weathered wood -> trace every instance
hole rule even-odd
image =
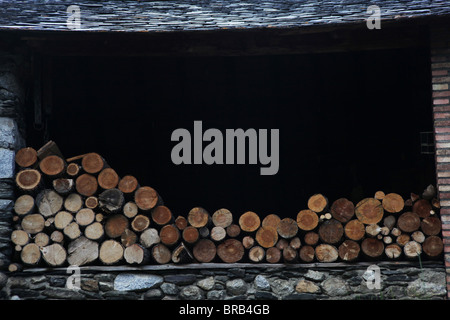
[[[314,261],[315,257],[315,250],[313,246],[309,245],[304,245],[306,246],[302,246],[299,251],[299,258],[304,262],[310,262]]]
[[[147,249],[136,243],[129,246],[124,249],[124,257],[125,261],[129,264],[139,264],[137,265],[143,264],[148,262],[150,258],[150,254]]]
[[[283,258],[284,261],[288,263],[296,262],[298,257],[298,250],[296,250],[290,246],[288,246],[284,248],[282,252]]]
[[[228,239],[223,242],[217,246],[217,254],[222,261],[228,263],[234,263],[239,261],[243,258],[245,250],[241,242],[235,239]]]
[[[35,202],[34,198],[30,195],[25,194],[20,196],[15,200],[14,207],[14,211],[17,215],[22,216],[26,215],[32,212],[35,206]]]
[[[212,216],[212,221],[214,225],[215,226],[225,228],[232,224],[233,222],[233,216],[231,212],[227,209],[225,207],[214,212]]]
[[[317,213],[319,213],[323,212],[328,205],[328,199],[324,196],[321,194],[315,194],[308,199],[308,201],[307,205],[309,209]]]
[[[99,251],[99,259],[103,264],[107,265],[111,265],[119,262],[123,257],[124,251],[123,247],[120,243],[115,240],[111,239],[104,241],[101,245]]]
[[[423,219],[420,224],[420,227],[423,233],[428,236],[433,236],[438,235],[441,231],[442,227],[442,223],[440,219],[438,217],[434,216],[430,216]]]
[[[336,261],[339,257],[338,250],[333,246],[329,244],[319,244],[315,249],[315,255],[318,261],[321,262],[325,262],[327,263]]]
[[[208,239],[202,239],[196,243],[193,248],[193,254],[195,258],[198,262],[205,262],[203,263],[211,262],[216,257],[217,251],[216,245],[210,240]]]
[[[294,219],[290,218],[283,218],[279,223],[277,227],[277,231],[278,233],[282,238],[289,239],[296,236],[298,232],[298,227],[297,223]]]
[[[104,228],[105,228],[105,232],[107,236],[114,239],[115,238],[120,237],[125,230],[129,227],[129,223],[127,218],[121,214],[115,214],[107,218]]]
[[[426,237],[425,238],[425,234],[421,231],[418,230],[418,231],[413,232],[411,235],[412,240],[413,240],[419,243],[423,243],[424,242]]]
[[[252,246],[254,247],[250,248],[248,255],[249,256],[249,260],[253,262],[260,262],[264,260],[265,256],[265,249],[259,246]]]
[[[161,205],[152,209],[151,213],[151,217],[154,222],[158,225],[165,225],[169,223],[173,220],[172,212],[171,211],[168,207]]]
[[[97,153],[92,152],[94,153],[89,153],[84,155],[82,158],[81,164],[84,171],[90,174],[95,174],[101,171],[105,166],[105,162],[103,158]]]
[[[240,232],[241,232],[241,228],[236,224],[232,224],[226,228],[227,235],[232,238],[239,236]]]
[[[282,250],[286,247],[289,246],[289,242],[285,239],[283,238],[281,238],[277,241],[276,246],[278,249]]]
[[[37,154],[38,158],[42,160],[43,159],[50,155],[54,155],[58,156],[63,159],[65,158],[62,154],[56,143],[54,141],[50,140],[39,149],[37,150]]]
[[[63,205],[64,199],[57,193],[53,190],[49,189],[45,189],[39,193],[36,197],[36,205],[40,213],[45,217],[49,217],[55,215],[59,211],[60,211]]]
[[[319,240],[319,236],[318,233],[311,231],[310,231],[305,234],[304,239],[305,244],[312,246],[316,245],[317,244]]]
[[[357,241],[361,240],[365,235],[365,227],[363,223],[357,219],[353,219],[346,223],[344,230],[346,237],[347,237],[352,240]]]
[[[210,230],[207,226],[203,226],[205,227],[202,227],[198,229],[200,237],[204,238],[208,238],[210,235]]]
[[[141,245],[142,245],[146,248],[149,248],[154,245],[160,243],[160,239],[158,230],[154,228],[148,228],[142,232],[139,237],[139,241]]]
[[[242,243],[245,249],[248,249],[252,248],[255,244],[255,240],[252,236],[246,235],[248,236],[244,236],[242,240]]]
[[[361,249],[362,251],[367,257],[372,258],[377,258],[381,256],[383,254],[384,250],[384,243],[378,239],[374,238],[367,238],[362,241],[361,245]]]
[[[343,223],[350,221],[353,217],[355,213],[355,207],[353,203],[349,200],[345,198],[341,198],[334,201],[330,209],[330,212],[333,217],[334,218],[339,221]]]
[[[103,238],[105,232],[104,230],[104,226],[99,222],[95,222],[89,225],[88,225],[84,231],[84,235],[89,239],[94,240],[99,240]]]
[[[396,259],[400,257],[402,253],[402,248],[397,244],[390,244],[385,247],[385,255],[390,259]]]
[[[65,160],[56,155],[50,155],[41,160],[39,164],[39,168],[42,173],[50,177],[55,177],[59,176],[65,172],[66,166]]]
[[[64,208],[68,211],[72,213],[75,213],[79,211],[82,207],[84,203],[84,202],[81,196],[77,193],[71,193],[65,198],[64,203]]]
[[[342,225],[342,223],[334,219],[330,219],[332,220],[328,220],[321,224],[319,228],[319,232],[318,233],[320,238],[324,243],[331,244],[335,244],[341,241],[342,237],[344,233],[344,228]]]
[[[125,204],[123,207],[123,213],[126,217],[130,218],[134,218],[138,213],[139,210],[137,206],[133,201],[130,201],[126,203]]]
[[[15,272],[19,272],[23,270],[23,265],[22,265],[18,263],[10,263],[8,267],[8,271],[12,273]]]
[[[94,196],[89,196],[91,197],[87,197],[85,201],[85,206],[88,208],[93,209],[97,208],[97,207],[99,203],[98,198]]]
[[[64,234],[60,231],[56,230],[52,232],[50,236],[51,241],[54,241],[52,242],[63,244],[64,240]]]
[[[193,255],[183,242],[181,242],[172,252],[172,259],[171,257],[172,262],[177,263],[187,263],[192,262],[194,258]]]
[[[289,246],[297,250],[300,249],[301,245],[301,241],[299,237],[296,237],[292,238],[289,242]]]
[[[76,181],[75,182],[75,186],[76,190],[79,194],[87,197],[92,196],[97,192],[98,186],[97,180],[95,176],[86,173],[77,177]]]
[[[271,247],[266,250],[266,261],[269,263],[278,263],[281,259],[281,252],[278,248],[274,247]]]
[[[44,232],[40,232],[34,236],[34,243],[35,243],[41,248],[45,247],[45,246],[49,245],[50,241],[50,237],[45,233]]]
[[[405,233],[398,235],[396,239],[396,243],[401,246],[403,247],[406,243],[410,241],[410,235]]]
[[[421,223],[420,218],[416,213],[410,212],[404,212],[398,219],[397,224],[398,228],[404,232],[409,232],[407,233],[413,232],[419,229]]]
[[[34,243],[27,243],[23,248],[20,253],[21,260],[24,264],[29,265],[37,265],[39,262],[41,258],[41,252],[39,246]]]
[[[266,216],[265,216],[261,223],[261,226],[264,227],[268,226],[272,227],[276,229],[278,225],[281,220],[279,216],[275,214],[270,214]]]
[[[150,220],[147,216],[139,214],[134,217],[131,223],[131,229],[137,232],[141,232],[148,228],[150,225]]]
[[[86,265],[93,262],[98,259],[99,253],[99,246],[98,242],[89,239],[81,235],[80,237],[70,242],[68,246],[67,253],[68,255],[67,260],[69,265],[80,266]]]
[[[239,225],[242,231],[249,232],[253,232],[257,230],[260,226],[261,222],[259,217],[256,213],[251,211],[247,211],[240,216],[239,221]]]
[[[356,216],[362,223],[367,224],[374,224],[378,223],[382,220],[384,212],[382,204],[380,201],[374,198],[366,198],[357,203],[355,208],[355,212]]]
[[[75,218],[75,219],[80,226],[87,226],[93,222],[94,222],[95,218],[95,212],[91,209],[87,208],[83,208],[76,213]]]
[[[269,225],[265,227],[261,226],[256,233],[255,238],[257,243],[264,248],[269,248],[275,246],[278,240],[278,230],[273,227]]]
[[[63,229],[63,231],[64,235],[68,237],[69,239],[73,240],[81,236],[81,231],[78,224],[74,221],[70,223]]]
[[[211,229],[210,236],[213,241],[217,241],[218,242],[223,240],[226,236],[226,232],[225,228],[218,226],[216,226]]]
[[[119,177],[115,170],[111,168],[105,168],[99,173],[97,178],[98,184],[101,188],[106,190],[116,188],[119,182]]]
[[[30,234],[36,234],[44,230],[45,225],[45,221],[44,217],[40,214],[29,214],[24,217],[21,222],[21,226],[24,231]]]
[[[165,264],[171,261],[172,254],[170,250],[163,244],[159,243],[159,244],[154,245],[152,249],[151,248],[153,260],[154,259],[158,264]]]
[[[178,243],[180,236],[179,230],[177,229],[175,225],[166,225],[160,229],[160,238],[161,242],[167,246],[172,246]]]
[[[98,198],[99,202],[99,207],[104,211],[108,213],[114,213],[119,212],[122,210],[125,200],[123,193],[118,189],[116,188],[111,188],[113,189],[108,189],[99,194]]]
[[[22,230],[13,230],[11,234],[11,241],[16,245],[23,246],[29,243],[30,239],[29,234],[26,232]]]
[[[443,242],[441,238],[433,235],[426,238],[422,245],[423,252],[428,256],[434,258],[440,256],[444,249]]]
[[[33,167],[36,163],[38,158],[37,156],[37,152],[34,148],[30,147],[26,147],[20,149],[16,152],[15,159],[16,164],[20,167],[23,168]]]
[[[365,230],[366,234],[373,237],[377,236],[381,231],[381,227],[377,224],[369,224],[371,225],[366,225]]]
[[[199,234],[198,229],[192,226],[188,226],[183,230],[182,235],[182,237],[186,242],[191,244],[197,242],[199,238]]]
[[[118,184],[118,188],[125,194],[130,194],[134,192],[138,189],[139,185],[138,181],[135,176],[129,175],[125,175],[125,176],[121,178]]]
[[[49,265],[54,267],[63,265],[66,261],[67,257],[67,253],[65,248],[61,245],[57,243],[54,243],[50,245],[43,248],[42,249],[42,256],[46,263]]]
[[[403,250],[405,257],[409,258],[410,259],[417,258],[422,252],[422,245],[415,241],[409,241],[404,245]]]
[[[65,195],[72,191],[74,187],[74,183],[73,179],[63,178],[57,178],[52,181],[53,189],[58,193],[62,195]]]
[[[297,215],[296,221],[297,223],[298,228],[305,231],[310,231],[316,228],[319,222],[319,218],[317,214],[313,211],[308,209],[304,210],[301,210]]]
[[[384,210],[390,213],[397,213],[402,211],[404,207],[404,200],[399,194],[395,193],[389,193],[383,198],[382,203]]]
[[[419,199],[414,203],[412,208],[412,212],[416,213],[420,218],[425,218],[429,216],[432,209],[432,207],[429,201],[425,199]]]
[[[158,194],[155,189],[152,188],[148,186],[144,186],[139,188],[135,191],[134,198],[136,204],[139,208],[140,209],[144,211],[148,211],[155,207],[157,205],[159,198]]]
[[[390,216],[386,216],[383,220],[383,225],[389,229],[390,230],[392,230],[396,223],[396,219],[394,215],[388,215]]]
[[[339,246],[338,251],[339,257],[344,261],[352,261],[356,260],[359,256],[360,252],[360,246],[356,241],[350,240],[346,240]]]
[[[42,178],[41,174],[38,170],[32,169],[23,169],[16,174],[15,181],[17,186],[24,191],[29,192],[30,192],[40,188],[39,187],[41,183],[41,178]]]
[[[136,233],[129,229],[125,229],[125,230],[121,235],[121,243],[125,248],[136,243],[138,239],[138,237]]]

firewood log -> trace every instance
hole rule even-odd
[[[85,206],[88,208],[93,209],[97,208],[97,207],[99,203],[98,198],[94,196],[89,196],[91,197],[87,197],[85,201]]]
[[[422,245],[423,252],[429,257],[434,258],[440,256],[444,249],[443,242],[441,238],[433,235],[426,238]]]
[[[396,219],[394,215],[388,215],[390,216],[386,216],[383,220],[383,225],[389,229],[390,230],[392,230],[396,223]]]
[[[344,230],[346,237],[352,240],[357,241],[361,240],[365,235],[365,228],[363,223],[357,219],[353,219],[346,223]]]
[[[65,210],[70,211],[68,212],[74,213],[78,212],[83,206],[84,202],[81,196],[77,193],[71,193],[64,199],[64,203],[63,203]]]
[[[212,240],[218,242],[223,240],[226,236],[226,231],[223,227],[217,226],[216,226],[212,228],[210,232],[210,236]]]
[[[239,225],[235,224],[230,224],[226,229],[227,235],[232,238],[239,236],[241,229]]]
[[[355,212],[356,216],[362,223],[367,224],[374,224],[378,223],[382,220],[384,212],[382,204],[380,201],[374,198],[365,198],[358,203],[355,208]]]
[[[61,175],[65,172],[66,166],[65,160],[56,155],[50,155],[41,160],[39,164],[39,168],[41,172],[47,176],[52,177],[57,177]]]
[[[23,266],[21,264],[17,263],[11,263],[8,267],[8,271],[12,273],[15,272],[19,272],[23,270]]]
[[[319,244],[315,249],[315,255],[318,261],[321,262],[335,262],[339,257],[338,250],[333,246],[329,244]]]
[[[44,230],[45,225],[45,221],[44,217],[40,214],[29,214],[24,217],[21,222],[21,226],[24,231],[30,234],[36,234]]]
[[[94,240],[99,240],[103,238],[105,232],[104,230],[104,226],[99,222],[95,222],[89,225],[88,225],[84,231],[84,235],[89,239]]]
[[[74,187],[74,183],[73,179],[63,178],[57,178],[59,179],[54,179],[52,183],[53,187],[54,190],[58,193],[62,195],[65,195],[72,191]]]
[[[410,235],[405,233],[403,233],[396,237],[396,243],[402,247],[407,243],[410,241]]]
[[[282,252],[283,260],[288,263],[292,263],[297,261],[298,255],[298,250],[296,250],[290,246],[288,246],[284,248]]]
[[[115,214],[107,218],[104,228],[105,228],[106,235],[111,238],[115,238],[120,237],[125,230],[129,227],[129,223],[127,218],[121,214]]]
[[[132,245],[136,243],[138,239],[138,237],[136,233],[129,229],[125,229],[125,230],[121,235],[121,243],[125,248]]]
[[[316,228],[319,222],[319,218],[317,214],[313,211],[308,209],[304,210],[302,210],[297,214],[297,218],[296,221],[299,229],[306,231],[310,231]]]
[[[74,221],[73,221],[64,228],[63,231],[64,235],[68,237],[69,239],[73,240],[81,236],[81,231],[78,224]]]
[[[98,186],[97,180],[95,176],[86,173],[77,177],[75,184],[76,191],[81,195],[87,197],[92,196],[97,192]]]
[[[182,216],[178,216],[175,220],[175,224],[180,231],[182,231],[186,228],[188,227],[188,222],[186,218]]]
[[[152,188],[148,186],[144,186],[137,189],[134,194],[134,200],[136,204],[139,208],[140,209],[144,211],[148,211],[152,209],[158,204],[159,200],[159,196],[155,189]]]
[[[38,170],[32,169],[23,169],[16,174],[15,180],[17,187],[26,192],[32,192],[36,190],[40,189],[41,181],[42,177],[40,172]]]
[[[422,244],[425,240],[425,234],[421,231],[418,230],[418,231],[413,232],[411,235],[412,240],[416,241],[417,242]]]
[[[217,250],[216,246],[211,240],[207,239],[201,239],[194,245],[193,250],[193,254],[195,258],[198,262],[202,262],[204,263],[211,262],[216,256]]]
[[[390,244],[386,246],[385,251],[385,255],[390,259],[396,259],[400,257],[402,253],[402,251],[401,247],[397,244]]]
[[[261,222],[259,217],[256,213],[251,211],[246,212],[240,216],[239,221],[239,225],[242,231],[249,232],[253,232],[257,230],[260,226]]]
[[[11,234],[11,241],[16,245],[18,245],[22,247],[26,245],[26,244],[30,242],[30,238],[28,233],[23,230],[13,230]]]
[[[64,264],[65,263],[67,258],[67,254],[66,250],[61,244],[57,243],[54,243],[50,245],[43,248],[42,249],[42,256],[46,263],[51,266],[54,267],[60,266]]]
[[[140,244],[144,246],[145,248],[149,248],[154,245],[160,243],[160,239],[158,230],[154,228],[147,228],[140,234],[139,239]]]
[[[355,207],[353,203],[349,200],[345,198],[341,198],[334,201],[330,209],[330,212],[333,217],[334,218],[342,223],[346,223],[352,219],[355,213]]]
[[[409,259],[417,258],[422,252],[422,245],[417,242],[412,240],[412,241],[407,242],[403,247],[403,251],[406,258],[407,257]]]
[[[82,158],[81,164],[84,171],[90,174],[95,174],[100,172],[105,166],[105,162],[103,158],[97,153],[92,152],[94,153],[89,153],[84,155]]]
[[[242,243],[245,249],[249,249],[253,247],[255,244],[255,239],[251,236],[248,235],[244,237],[243,236]]]
[[[175,225],[166,225],[161,228],[160,233],[160,239],[163,244],[169,247],[174,245],[177,244],[180,238],[180,234],[178,229],[177,229]]]
[[[217,246],[217,254],[222,261],[228,263],[234,263],[239,261],[243,258],[245,250],[241,242],[235,239],[228,239],[223,242]]]
[[[36,197],[36,205],[40,213],[45,217],[49,217],[55,215],[59,211],[60,211],[63,205],[64,200],[62,196],[57,193],[53,190],[49,189],[45,189],[39,193]]]
[[[346,240],[339,246],[338,251],[339,257],[344,261],[352,261],[356,260],[359,256],[360,252],[360,246],[356,241],[350,240]]]
[[[410,212],[404,212],[398,219],[397,224],[398,228],[404,232],[410,233],[415,231],[419,229],[421,221],[420,222],[420,218],[416,213]]]
[[[283,238],[288,239],[292,238],[296,236],[298,232],[298,227],[297,223],[294,219],[290,218],[285,218],[280,221],[280,222],[277,227],[277,231],[279,235]]]
[[[199,237],[199,234],[198,229],[192,226],[188,226],[183,230],[182,235],[182,237],[187,243],[192,244],[198,241]]]
[[[98,242],[89,239],[81,235],[80,237],[70,242],[68,246],[67,253],[68,255],[67,260],[70,265],[82,266],[90,263],[94,261],[98,258],[99,254],[99,246]]]
[[[370,236],[375,237],[381,232],[381,227],[377,224],[369,224],[371,225],[366,225],[365,230],[366,234]]]
[[[121,178],[118,184],[118,188],[125,194],[129,194],[133,193],[139,188],[139,184],[137,178],[131,175],[125,175],[125,176]]]
[[[337,220],[333,219],[329,220],[328,220],[321,224],[319,228],[319,236],[321,240],[325,243],[330,244],[335,244],[341,241],[342,237],[344,233],[344,228],[342,225],[342,223]]]
[[[129,264],[138,264],[138,265],[147,263],[150,259],[150,254],[147,249],[136,243],[129,246],[124,249],[124,257],[125,261]]]
[[[15,200],[14,207],[14,211],[17,215],[22,216],[26,215],[30,213],[34,210],[35,205],[35,201],[33,197],[30,195],[25,194],[20,196]]]
[[[173,218],[171,210],[168,207],[161,205],[152,209],[151,213],[151,217],[154,222],[158,225],[162,226],[167,224],[173,221]]]
[[[390,213],[398,213],[402,211],[404,207],[404,201],[402,197],[399,194],[395,193],[389,193],[383,198],[382,203],[384,210]]]
[[[54,155],[58,156],[63,159],[64,159],[64,157],[61,152],[57,145],[54,141],[50,140],[40,148],[37,151],[38,160],[39,159],[41,160],[50,155]]]
[[[423,233],[428,236],[433,236],[438,235],[441,231],[442,227],[442,223],[441,221],[438,217],[434,216],[430,216],[422,220],[420,224],[420,227]]]
[[[160,243],[155,245],[154,245],[152,249],[151,250],[153,259],[159,264],[165,264],[171,261],[172,253],[164,244]]]
[[[207,226],[203,226],[205,227],[198,228],[198,231],[201,238],[209,238],[210,234],[210,230]]]
[[[278,230],[273,227],[269,225],[265,227],[261,226],[256,233],[255,237],[256,241],[261,247],[265,248],[269,248],[275,246],[278,240]]]
[[[130,201],[126,203],[123,208],[123,213],[126,217],[130,218],[134,218],[138,213],[139,210],[137,206],[133,201]]]
[[[261,226],[264,227],[268,226],[272,227],[276,229],[278,225],[281,220],[279,216],[275,214],[270,214],[266,216],[265,216],[261,223]]]
[[[46,233],[42,232],[40,232],[34,236],[34,243],[35,243],[41,248],[42,248],[49,245],[50,243],[50,238]]]
[[[137,232],[141,232],[148,228],[150,225],[150,219],[146,216],[141,214],[137,214],[133,219],[131,223],[131,229]]]
[[[81,169],[79,165],[75,163],[69,163],[66,168],[66,171],[67,175],[73,178],[77,176],[78,176],[79,172],[80,174]]]
[[[282,238],[278,240],[276,244],[276,247],[282,251],[285,247],[289,246],[289,242],[286,239]]]
[[[384,250],[384,243],[378,239],[374,238],[367,238],[362,241],[361,245],[361,249],[362,251],[367,257],[372,258],[377,258],[381,256],[383,254]]]
[[[123,257],[124,251],[123,247],[120,243],[115,240],[111,239],[104,241],[101,245],[99,251],[99,259],[103,264],[107,265],[111,265],[119,262]]]
[[[429,216],[432,209],[432,207],[429,201],[424,199],[419,199],[414,203],[412,208],[412,212],[416,213],[420,218],[425,218]]]
[[[108,213],[116,213],[121,211],[123,207],[125,201],[123,193],[118,189],[116,188],[111,188],[113,189],[108,189],[99,194],[98,198],[99,202],[99,208]]]
[[[248,255],[249,256],[249,260],[253,262],[259,262],[263,261],[265,256],[265,249],[259,246],[252,246],[254,247],[250,248]]]
[[[95,218],[95,212],[91,209],[87,208],[83,208],[76,213],[75,218],[76,222],[81,226],[87,226],[94,222]]]
[[[16,152],[15,159],[16,164],[21,168],[25,168],[32,167],[36,164],[38,158],[37,156],[37,152],[34,148],[30,147],[26,147],[20,149]]]
[[[214,226],[219,227],[225,228],[232,224],[233,222],[233,216],[231,212],[227,209],[225,207],[214,212],[212,216],[212,221],[214,225]]]
[[[41,252],[39,246],[34,243],[27,243],[22,249],[20,253],[20,257],[22,262],[27,265],[36,265],[40,262],[41,258]]]
[[[321,213],[322,212],[327,208],[328,204],[328,199],[324,196],[321,194],[315,194],[308,199],[308,201],[307,205],[309,209],[317,213]]]
[[[304,239],[305,244],[312,246],[316,245],[317,244],[319,240],[319,236],[316,232],[310,231],[305,234]]]
[[[289,246],[296,250],[300,249],[301,245],[301,241],[299,237],[295,237],[291,239],[289,243]]]
[[[269,263],[278,263],[281,259],[281,252],[278,248],[274,247],[271,247],[266,250],[266,261]]]
[[[105,168],[99,173],[97,178],[98,184],[102,189],[106,190],[116,188],[119,182],[119,177],[115,170],[111,168]],[[119,190],[118,188],[119,192],[123,192]]]
[[[386,196],[384,192],[380,190],[381,191],[377,191],[374,196],[375,199],[382,201],[384,198]]]
[[[177,263],[187,263],[193,261],[194,257],[190,251],[182,241],[178,246],[178,247],[173,250],[172,255],[172,259],[171,257],[172,262]]]

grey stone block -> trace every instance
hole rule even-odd
[[[158,287],[163,283],[163,277],[157,275],[145,274],[139,274],[123,273],[125,274],[120,274],[115,278],[114,283],[114,290],[121,291],[129,291],[146,290]]]

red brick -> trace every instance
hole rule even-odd
[[[436,148],[450,148],[450,142],[437,142],[436,144]]]
[[[442,236],[445,237],[450,237],[450,231],[442,231]]]
[[[440,68],[450,68],[450,63],[448,62],[443,62],[439,63],[432,63],[432,67],[433,69]]]
[[[442,192],[440,193],[439,194],[439,198],[442,199],[450,199],[450,193],[448,192]],[[449,220],[450,222],[450,217]]]
[[[446,134],[436,134],[435,137],[436,141],[445,141],[450,140],[450,135]]]
[[[450,127],[435,127],[435,132],[438,133],[450,133]]]
[[[441,97],[446,97],[450,96],[450,91],[434,91],[432,94],[432,95],[434,98]],[[440,108],[438,107],[434,107],[434,110],[437,111],[436,108]]]
[[[434,124],[436,127],[450,127],[450,120],[444,120],[440,121],[435,121]]]
[[[431,61],[434,62],[440,62],[447,61],[447,56],[443,55],[445,56],[440,56],[435,55],[431,56]]]
[[[449,104],[450,102],[450,100],[448,99],[434,99],[433,102],[434,105],[440,105]]]
[[[444,76],[448,75],[448,70],[433,70],[432,72],[432,76]]]
[[[450,164],[437,164],[437,170],[443,170],[447,171],[450,170]],[[450,179],[439,179],[438,182],[440,184],[450,184]],[[447,181],[445,182],[440,182],[442,181]]]
[[[432,79],[432,83],[446,83],[450,82],[450,77],[433,77]]]

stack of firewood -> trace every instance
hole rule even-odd
[[[379,190],[373,197],[364,199],[355,205],[344,197],[331,203],[321,194],[315,194],[309,198],[306,208],[292,218],[281,218],[275,214],[269,214],[263,218],[250,210],[238,216],[223,208],[211,213],[201,207],[192,208],[186,215],[175,215],[164,203],[156,190],[148,186],[140,186],[137,179],[130,175],[120,176],[98,153],[90,153],[65,159],[56,144],[51,141],[38,150],[29,147],[19,150],[16,155],[17,172],[15,179],[19,193],[14,206],[14,229],[10,237],[15,246],[15,258],[9,269],[14,272],[25,266],[47,265],[52,267],[101,263],[107,265],[122,263],[131,264],[210,262],[232,263],[241,261],[273,263],[355,261],[363,259],[392,259],[426,257],[435,258],[442,255],[441,222],[438,216],[439,204],[433,187],[429,186],[421,196],[413,194],[406,200],[396,193],[385,194]]]

